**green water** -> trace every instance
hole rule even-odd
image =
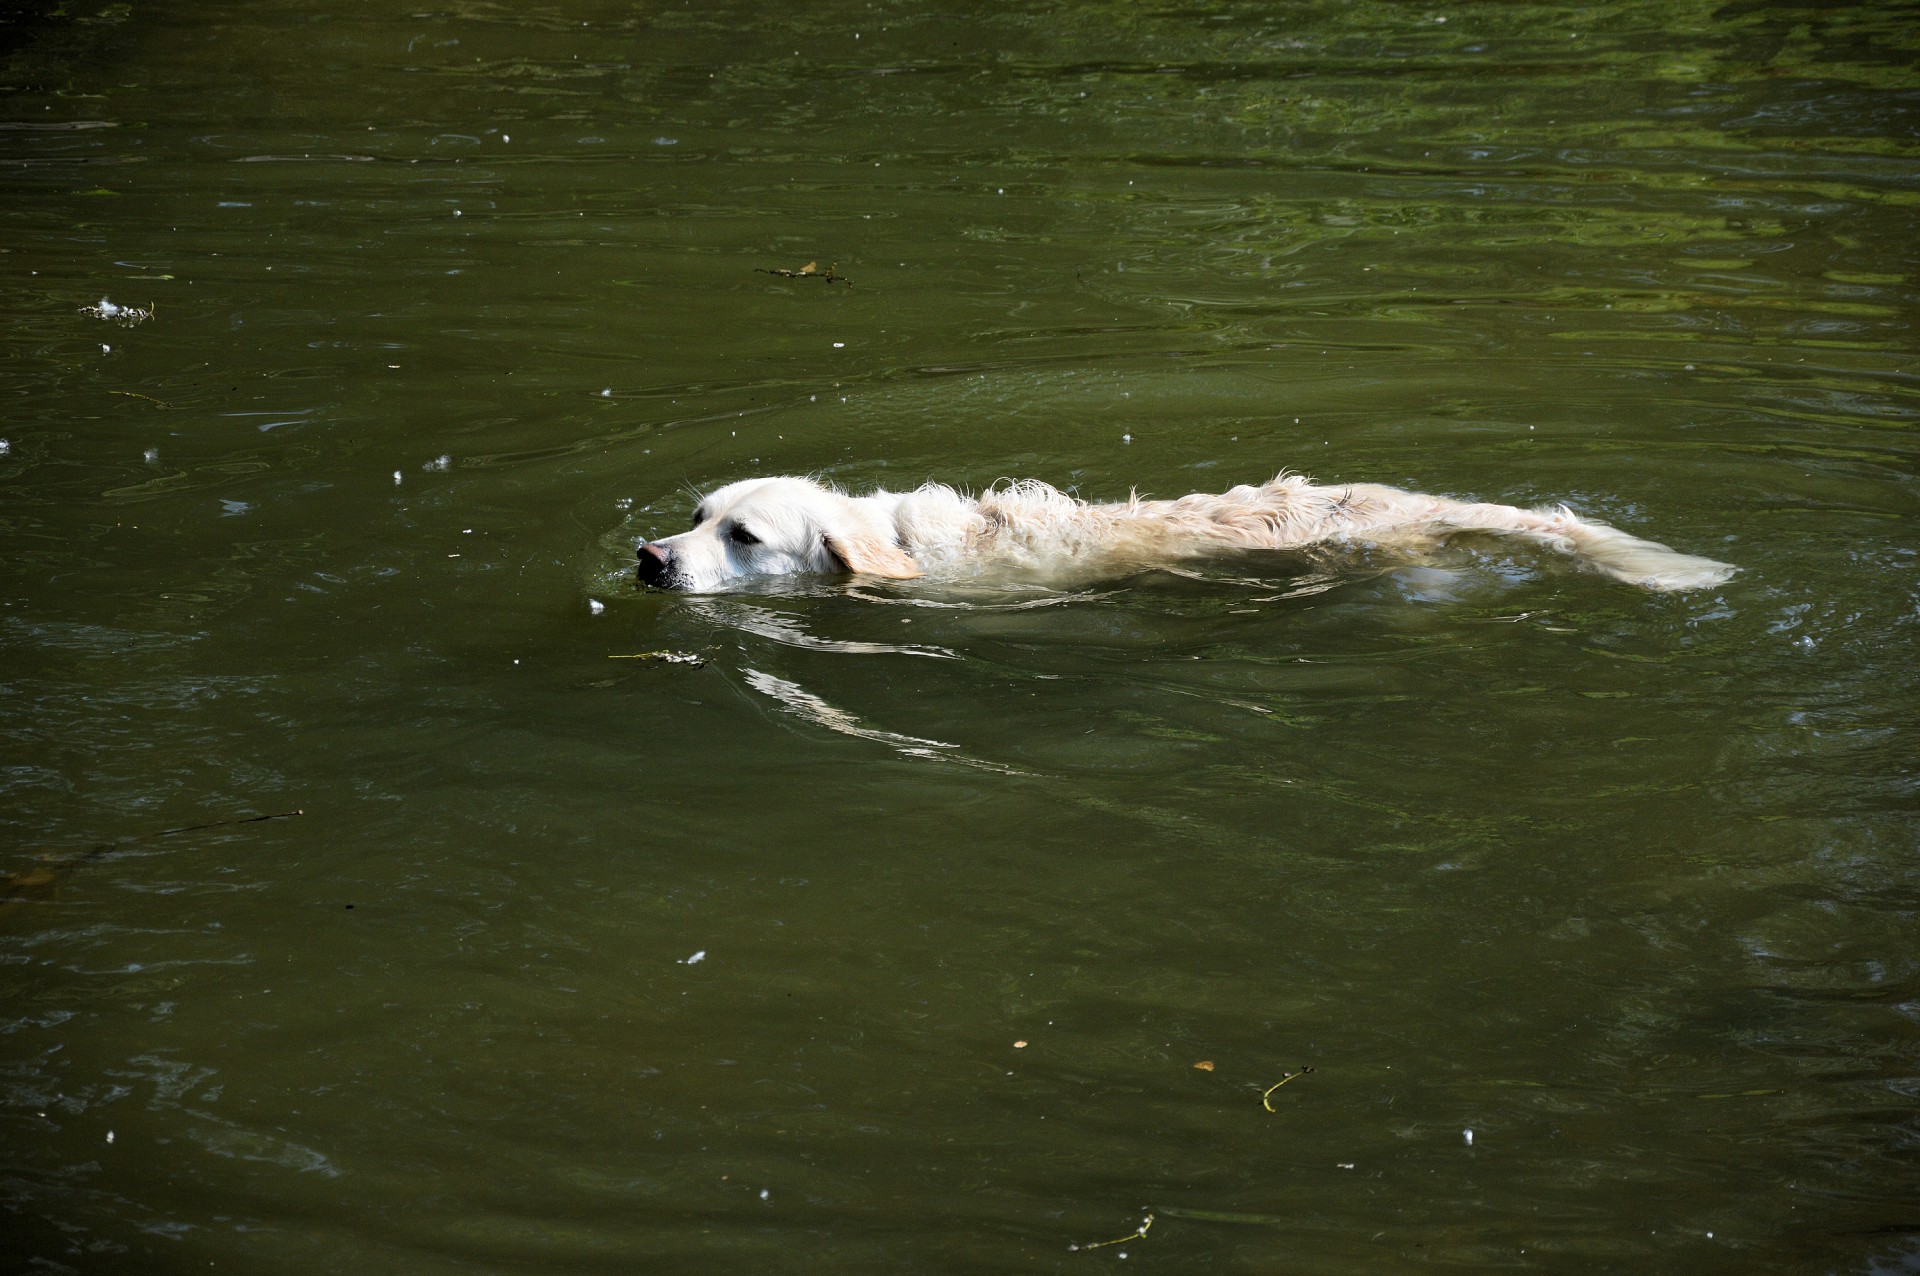
[[[1909,4],[928,4],[710,4],[79,1],[0,26],[0,831],[0,1251],[26,1272],[999,1272],[1920,1272],[1920,801],[1916,801],[1920,11]],[[1096,498],[1222,489],[1281,469],[1517,503],[1559,502],[1745,570],[1717,591],[1650,596],[1507,545],[1462,549],[1426,566],[1242,561],[1052,594],[824,581],[704,599],[637,590],[633,543],[683,527],[698,490],[758,472],[813,472],[850,486],[1039,477]],[[851,282],[778,278],[813,261]]]

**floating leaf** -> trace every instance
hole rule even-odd
[[[45,888],[58,882],[58,875],[53,868],[46,866],[37,866],[11,874],[5,881],[4,885],[7,891],[27,891]]]

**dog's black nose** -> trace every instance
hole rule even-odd
[[[671,555],[669,551],[652,542],[644,542],[637,548],[637,573],[642,584],[659,585],[664,581],[670,569]]]

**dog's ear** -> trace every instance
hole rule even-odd
[[[823,539],[828,552],[851,572],[893,579],[910,579],[925,575],[912,558],[900,548],[873,535],[864,533],[838,535],[829,533]]]

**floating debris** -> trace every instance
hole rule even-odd
[[[1301,1068],[1286,1075],[1263,1093],[1262,1099],[1263,1105],[1268,1112],[1278,1112],[1269,1101],[1273,1092],[1290,1081],[1299,1077],[1315,1071],[1312,1066],[1302,1066]]]
[[[297,817],[304,814],[302,809],[283,812],[226,819],[123,837],[112,842],[97,844],[83,851],[61,853],[48,852],[38,856],[39,862],[25,869],[0,877],[0,907],[34,901],[56,894],[75,870],[98,861],[112,853],[151,840],[183,834]]]
[[[1140,1225],[1132,1233],[1110,1240],[1089,1243],[1082,1245],[1070,1245],[1069,1250],[1074,1251],[1105,1247],[1124,1243],[1145,1237],[1154,1220],[1154,1214],[1149,1209]]]
[[[756,273],[765,273],[781,278],[793,279],[816,278],[830,284],[838,282],[851,285],[851,280],[837,273],[837,263],[830,264],[825,272],[820,272],[817,261],[813,261],[796,270],[776,268],[756,268]]]
[[[144,308],[118,305],[104,296],[97,304],[80,307],[80,312],[90,317],[131,326],[153,319],[156,307],[151,304]]]
[[[661,650],[641,653],[609,655],[609,659],[627,659],[653,661],[670,664],[682,664],[700,668],[707,663],[706,657],[697,653]]]
[[[152,396],[138,392],[119,390],[110,391],[110,393],[121,396],[139,399],[152,403],[165,410],[177,410],[175,406]]]
[[[676,964],[694,965],[704,961],[707,955],[706,950],[699,950],[685,959],[679,959]]]
[[[1194,1063],[1192,1067],[1196,1070],[1211,1072],[1215,1070],[1215,1063],[1210,1060],[1203,1060]]]

